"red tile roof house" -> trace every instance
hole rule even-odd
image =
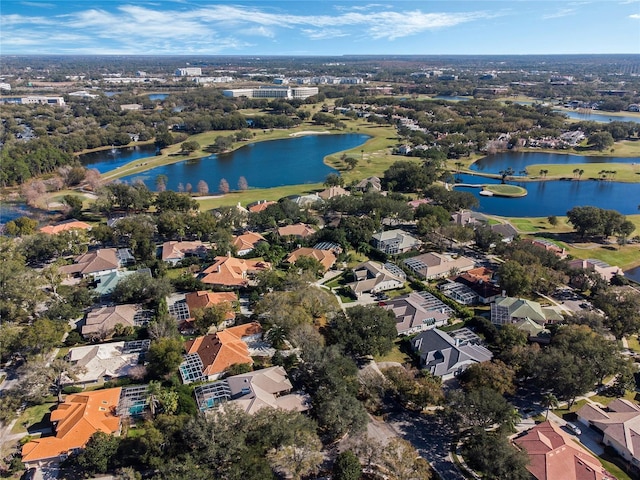
[[[78,230],[91,230],[92,226],[84,222],[74,219],[70,219],[54,225],[50,225],[44,226],[39,229],[41,233],[53,234],[57,234],[63,231]]]
[[[297,224],[289,225],[278,228],[277,232],[279,236],[284,237],[290,236],[303,239],[311,236],[316,233],[315,229],[305,224],[299,223]]]
[[[245,287],[249,284],[252,277],[259,272],[271,269],[271,264],[261,259],[240,259],[229,256],[217,256],[213,264],[201,272],[201,281],[208,285],[232,288],[238,288]]]
[[[218,292],[197,291],[185,294],[185,300],[189,313],[190,318],[185,321],[185,325],[179,327],[181,331],[190,329],[189,325],[193,321],[196,309],[204,309],[227,302],[229,307],[225,319],[224,326],[229,327],[235,323],[236,313],[234,309],[238,301],[238,295],[234,292]]]
[[[625,399],[617,399],[608,404],[607,408],[603,409],[591,403],[586,404],[576,412],[579,421],[583,424],[594,429],[603,435],[602,443],[611,447],[631,465],[636,473],[640,473],[640,405]]]
[[[179,370],[184,383],[191,383],[195,381],[210,381],[218,379],[225,370],[236,364],[253,364],[253,360],[249,354],[249,350],[246,342],[255,339],[259,339],[262,335],[262,329],[259,323],[255,322],[233,327],[187,341],[185,345],[186,353],[185,360],[180,366]]]
[[[55,436],[38,438],[27,443],[22,447],[22,460],[26,468],[39,467],[56,464],[64,460],[70,455],[82,449],[93,434],[99,431],[109,434],[119,435],[121,427],[120,418],[116,414],[120,396],[121,388],[107,389],[68,395],[63,403],[59,405],[51,414],[51,419]]]
[[[335,254],[329,250],[321,250],[307,247],[303,247],[295,250],[284,260],[288,263],[293,264],[301,257],[310,257],[316,259],[321,264],[325,271],[329,270],[335,263],[337,259]]]
[[[186,257],[193,256],[197,256],[202,258],[207,255],[208,250],[205,244],[200,241],[185,241],[181,242],[175,241],[167,241],[162,246],[161,259],[165,262],[175,265],[181,261]]]
[[[544,421],[514,440],[515,444],[529,455],[530,463],[527,468],[536,480],[615,480],[615,477],[605,470],[597,459],[590,453],[576,442],[557,425],[549,421]]]
[[[238,256],[243,256],[251,253],[258,243],[262,242],[266,242],[266,240],[261,234],[253,232],[248,231],[239,236],[234,236],[233,240],[233,244],[236,250]]]

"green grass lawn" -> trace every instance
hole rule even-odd
[[[537,165],[538,164],[529,165],[526,169],[530,178],[535,179],[541,178],[539,173],[543,168],[549,172],[545,175],[545,179],[574,178],[573,169],[582,169],[584,172],[579,181],[584,182],[596,180],[599,182],[601,177],[600,172],[604,170],[615,171],[615,175],[611,177],[611,181],[622,182],[640,182],[640,164],[618,163],[603,163],[557,164],[553,164],[547,165],[543,164]]]
[[[577,401],[572,405],[571,409],[564,408],[560,408],[552,410],[555,414],[562,418],[563,418],[567,415],[575,413],[578,410],[584,405],[587,403],[587,399],[582,399],[578,401]]]
[[[401,338],[397,338],[394,342],[392,350],[386,354],[381,356],[375,356],[374,359],[377,362],[397,362],[402,364],[407,363],[412,361],[412,357],[401,351]]]
[[[640,342],[637,335],[634,335],[626,338],[628,343],[629,349],[637,353],[640,353]]]
[[[27,433],[28,428],[36,424],[43,422],[50,412],[53,406],[57,405],[56,401],[51,403],[45,403],[27,408],[20,416],[17,420],[11,432],[14,434]]]

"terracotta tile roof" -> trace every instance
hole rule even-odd
[[[204,255],[208,252],[206,246],[200,241],[185,241],[181,242],[175,241],[163,242],[161,258],[165,261],[171,259],[181,259],[188,255]]]
[[[238,252],[246,250],[252,250],[258,243],[266,240],[261,234],[253,232],[248,231],[241,235],[235,236],[233,240],[233,244]]]
[[[278,203],[274,201],[268,201],[264,200],[266,201],[261,201],[255,204],[248,207],[248,211],[252,213],[257,213],[263,211],[269,206]]]
[[[247,336],[261,333],[262,329],[259,323],[255,322],[253,323],[245,324],[223,330],[216,333],[196,338],[185,343],[185,348],[188,354],[197,353],[201,360],[204,366],[203,375],[210,376],[221,373],[232,365],[245,363],[254,364],[249,352],[246,343],[241,339]]]
[[[333,266],[337,259],[334,253],[329,250],[322,250],[306,247],[302,247],[294,251],[287,257],[286,262],[293,264],[301,257],[312,257],[319,261],[325,271],[330,269]]]
[[[326,200],[339,196],[349,196],[350,192],[339,186],[332,186],[318,193],[318,196],[323,199]]]
[[[93,227],[91,225],[84,222],[73,219],[53,225],[49,225],[39,228],[40,232],[48,234],[57,234],[63,231],[76,230],[89,230]]]
[[[269,270],[271,267],[270,263],[259,259],[246,260],[228,256],[220,256],[215,258],[215,263],[202,272],[203,275],[202,282],[208,284],[235,287],[244,286],[248,284],[247,274],[255,273],[265,270]]]
[[[315,234],[315,230],[306,224],[299,223],[297,224],[289,225],[278,228],[278,235],[283,236],[294,236],[302,238],[305,238]]]
[[[119,433],[120,427],[120,418],[114,415],[119,402],[121,387],[82,393],[67,396],[64,403],[60,404],[56,410],[51,413],[51,421],[54,425],[55,437],[46,437],[34,440],[25,444],[22,449],[22,461],[26,463],[41,460],[58,458],[61,454],[66,454],[76,448],[83,448],[91,436],[99,431],[109,434]]]
[[[572,440],[570,436],[554,423],[547,421],[534,427],[523,436],[515,439],[515,443],[527,452],[531,463],[526,467],[537,480],[605,480],[615,478],[603,468],[599,461],[585,449]]]
[[[61,273],[70,274],[79,273],[82,275],[87,275],[103,271],[115,270],[119,268],[120,262],[117,253],[117,249],[113,248],[107,248],[105,249],[99,249],[79,256],[74,259],[74,264],[64,266],[59,269]]]
[[[193,318],[193,313],[195,309],[201,309],[211,307],[227,301],[230,305],[230,308],[225,319],[230,320],[235,318],[235,314],[232,305],[239,300],[236,292],[216,292],[198,291],[185,294],[185,300],[189,309],[190,314]]]

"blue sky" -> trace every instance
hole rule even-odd
[[[577,1],[535,0],[458,0],[436,1],[391,0],[378,3],[355,0],[342,1],[308,0],[203,1],[43,0],[1,0],[0,54],[15,54],[244,55],[441,54],[537,54],[640,53],[640,0]]]

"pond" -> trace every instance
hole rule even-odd
[[[162,101],[166,99],[169,95],[170,94],[159,93],[155,93],[153,94],[148,94],[148,96],[149,100],[153,101],[158,100]]]
[[[85,167],[96,169],[101,173],[105,173],[135,160],[142,158],[152,157],[157,154],[157,150],[154,144],[129,147],[114,148],[107,150],[103,150],[80,155],[79,160]]]
[[[240,177],[244,176],[250,188],[268,188],[280,186],[322,182],[329,173],[336,173],[334,169],[324,164],[324,157],[334,153],[355,148],[367,141],[370,135],[352,134],[318,135],[309,135],[291,138],[251,143],[235,151],[158,167],[143,173],[123,178],[123,181],[143,180],[149,188],[154,189],[155,179],[158,175],[164,175],[168,178],[167,189],[178,190],[179,184],[185,185],[189,182],[195,190],[199,181],[203,180],[208,184],[210,192],[216,192],[221,179],[226,179],[231,189],[235,190]]]
[[[631,122],[640,123],[640,116],[622,115],[616,116],[603,112],[589,111],[585,113],[580,111],[560,109],[554,109],[554,111],[561,113],[569,117],[569,118],[584,121],[592,121],[602,123],[607,123],[616,121],[621,122]]]
[[[624,163],[637,164],[640,171],[640,157],[615,157],[603,156],[599,157],[593,156],[572,155],[559,153],[531,152],[515,152],[511,151],[487,156],[482,158],[471,165],[470,169],[478,172],[498,174],[500,171],[512,168],[516,175],[530,165],[546,164],[569,164],[592,163]],[[538,172],[530,172],[531,175],[536,175]]]
[[[527,196],[519,198],[487,197],[479,195],[480,188],[459,187],[455,189],[472,192],[479,200],[480,206],[477,210],[483,213],[510,217],[543,217],[551,215],[561,216],[575,206],[595,206],[600,208],[616,210],[625,215],[635,214],[640,203],[640,183],[627,183],[610,181],[590,180],[547,180],[543,181],[510,181],[506,183],[522,186],[528,191]],[[488,178],[467,174],[454,175],[461,183],[474,184],[493,184],[500,183],[499,179]]]

